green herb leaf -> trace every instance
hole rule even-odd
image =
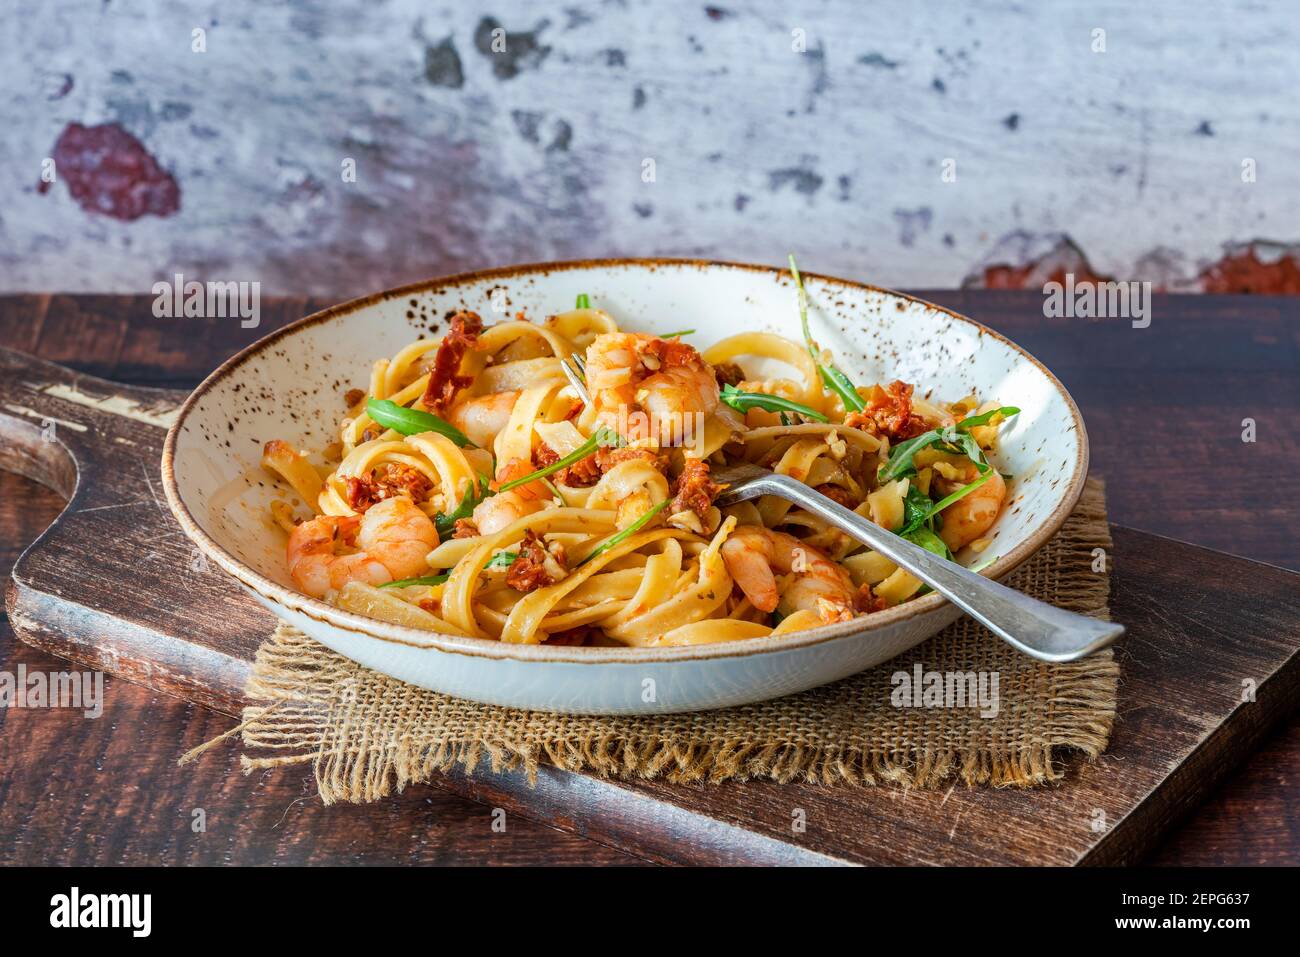
[[[448,539],[454,532],[455,524],[458,520],[470,518],[475,507],[484,499],[494,494],[490,489],[486,478],[480,475],[478,488],[472,483],[467,489],[460,503],[455,510],[449,513],[439,513],[434,516],[434,524],[441,541]]]
[[[617,546],[646,525],[650,520],[670,503],[670,499],[665,499],[651,509],[626,528],[612,536],[603,542],[579,564],[585,564],[606,551]]]
[[[484,567],[488,568],[509,567],[515,562],[518,556],[517,552],[501,551],[494,554]]]
[[[796,286],[798,306],[800,315],[802,331],[808,351],[813,361],[819,365],[817,352],[810,331],[808,316],[808,301],[806,292],[793,253],[789,257],[789,266]]]
[[[695,333],[696,329],[688,329],[661,335],[659,338],[664,339],[674,338]]]
[[[819,368],[824,384],[839,396],[846,410],[859,412],[865,410],[865,403],[850,379],[836,368],[832,366],[820,366]]]
[[[940,445],[952,451],[964,454],[974,462],[981,472],[985,472],[991,467],[985,461],[982,451],[969,430],[977,426],[986,425],[998,413],[1008,417],[1021,411],[1015,407],[1002,407],[964,420],[949,428],[932,430],[898,444],[891,449],[888,461],[878,472],[878,481],[882,483],[894,480],[914,471],[913,458],[916,453],[929,446]]]
[[[904,500],[904,509],[905,519],[903,528],[899,534],[904,536],[938,516],[947,508],[968,495],[991,478],[991,470],[986,465],[981,475],[973,481],[953,492],[939,501],[932,503],[929,498],[913,487],[909,487],[908,493]],[[914,491],[919,498],[913,503]]]
[[[590,309],[591,305],[589,297],[586,293],[577,295],[575,309]]]
[[[992,471],[986,467],[985,471],[976,479],[942,499],[933,506],[931,514],[936,515],[966,496],[985,483],[991,478]]]
[[[534,472],[499,486],[498,492],[504,492],[552,474],[578,462],[595,452],[598,446],[617,447],[623,444],[622,437],[614,430],[602,427],[570,454],[547,466]]]
[[[381,400],[370,398],[367,402],[366,410],[369,416],[377,423],[386,428],[392,429],[404,435],[413,435],[431,431],[444,436],[460,447],[475,447],[473,443],[461,432],[449,423],[435,415],[424,411],[403,407],[387,399]]]
[[[931,430],[920,435],[904,441],[891,448],[889,459],[878,471],[878,482],[884,484],[902,477],[914,470],[912,461],[915,454],[925,448],[943,441],[942,433],[938,430]]]
[[[852,383],[844,374],[834,367],[821,364],[810,330],[808,316],[808,298],[793,254],[789,254],[789,264],[798,294],[798,301],[802,330],[806,345],[810,355],[816,365],[825,387],[839,396],[846,410],[861,411],[865,408],[865,404]]]
[[[991,468],[984,460],[983,451],[973,436],[968,433],[958,433],[952,437],[956,440],[954,444],[958,450],[965,454],[977,467],[980,472],[987,472]]]
[[[994,416],[1001,415],[1007,418],[1020,412],[1019,407],[1000,407],[977,415],[968,417],[958,422],[956,426],[957,432],[968,433],[971,428],[987,425]]]
[[[445,583],[450,577],[450,573],[443,573],[438,575],[412,578],[397,580],[382,584],[378,588],[387,588],[417,586],[433,586]]]
[[[907,540],[941,557],[951,561],[953,556],[947,546],[940,537],[923,525],[901,536]]]
[[[904,517],[903,526],[898,534],[905,534],[924,524],[932,513],[933,503],[929,496],[924,493],[913,484],[909,484],[907,492],[903,499]]]
[[[721,401],[740,412],[745,412],[752,408],[775,412],[793,412],[822,423],[830,421],[825,415],[799,403],[777,396],[760,393],[742,391],[729,384],[724,386],[720,394]]]

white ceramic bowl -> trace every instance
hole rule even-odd
[[[958,610],[935,593],[858,620],[786,636],[689,647],[648,649],[529,646],[437,634],[366,619],[300,594],[292,587],[284,566],[283,535],[268,522],[268,503],[279,494],[257,465],[263,442],[280,437],[301,448],[318,448],[333,440],[346,389],[365,386],[373,360],[390,356],[419,335],[439,335],[444,315],[459,308],[474,309],[491,322],[494,301],[538,319],[569,307],[583,292],[627,329],[663,333],[693,327],[691,342],[701,348],[742,330],[767,330],[800,339],[794,288],[788,272],[766,267],[681,260],[609,260],[512,267],[437,279],[365,297],[322,311],[274,332],[224,363],[188,398],[166,440],[161,472],[169,504],[189,538],[272,612],[343,655],[404,681],[457,696],[506,706],[577,713],[621,714],[702,710],[759,701],[834,681],[897,656],[957,618]],[[1001,578],[1057,532],[1081,493],[1088,462],[1086,433],[1076,405],[1056,378],[1024,350],[972,320],[907,296],[844,280],[807,275],[815,335],[857,383],[913,381],[919,393],[951,401],[971,393],[1023,409],[1003,429],[999,467],[1014,475],[1009,506],[991,533],[989,576]]]

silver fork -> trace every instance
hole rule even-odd
[[[792,502],[819,516],[916,576],[1014,647],[1036,659],[1053,662],[1073,661],[1106,647],[1126,631],[1123,626],[1060,609],[1002,585],[932,553],[884,529],[793,478],[750,464],[743,464],[714,473],[713,480],[730,486],[714,501],[720,507],[770,494]]]
[[[572,367],[569,360],[561,359],[561,368],[572,387],[586,406],[591,406],[591,399],[585,385],[585,362],[578,353],[571,353]]]

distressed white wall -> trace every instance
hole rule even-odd
[[[1023,260],[1067,233],[1101,272],[1124,276],[1159,269],[1175,280],[1222,256],[1223,243],[1256,239],[1300,241],[1300,10],[1294,2],[1101,0],[1088,3],[849,2],[763,3],[521,2],[441,5],[417,0],[252,3],[7,0],[0,16],[0,196],[0,291],[47,289],[140,292],[179,269],[196,278],[262,280],[264,291],[345,296],[452,268],[582,256],[673,254],[778,262],[793,248],[808,268],[899,286],[955,286],[985,263]],[[82,210],[62,181],[38,193],[41,163],[70,123],[120,123],[175,177],[181,192],[179,212],[126,222]],[[506,54],[479,50],[492,24],[506,28]],[[192,28],[206,29],[207,53],[191,52]],[[358,182],[341,182],[340,163],[355,157]],[[1258,182],[1242,183],[1242,158],[1256,160]],[[943,159],[956,160],[957,182],[941,182]],[[1106,30],[1106,53],[1091,51],[1095,28]],[[795,28],[806,31],[806,53],[791,50]],[[655,159],[656,182],[642,182],[644,159]]]

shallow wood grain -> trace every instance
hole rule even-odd
[[[660,783],[614,784],[550,771],[540,781],[540,802],[548,815],[564,815],[567,826],[660,861],[720,864],[759,860],[768,863],[858,862],[876,864],[1129,864],[1138,862],[1165,829],[1197,804],[1220,775],[1248,754],[1270,727],[1291,713],[1300,694],[1300,575],[1115,527],[1112,612],[1131,628],[1119,651],[1124,669],[1117,724],[1109,749],[1095,763],[1074,767],[1060,787],[1036,790],[951,788],[943,791],[907,793],[890,789],[849,790],[753,782],[694,788]],[[538,802],[539,797],[517,776],[469,780],[469,792],[488,801]],[[1259,683],[1255,702],[1241,703],[1241,682],[1248,677]],[[805,833],[791,829],[797,809],[808,824]],[[736,823],[744,824],[744,835],[727,832]]]
[[[1095,466],[1107,460],[1112,515],[1284,564],[1296,565],[1296,555],[1285,524],[1180,500],[1180,486],[1234,480],[1242,447],[1236,429],[1195,435],[1212,449],[1192,452],[1193,462],[1172,461],[1158,490],[1142,484],[1144,461],[1129,454],[1129,446],[1181,425],[1189,408],[1211,408],[1213,394],[1265,396],[1277,417],[1295,409],[1297,315],[1295,300],[1159,297],[1152,328],[1147,330],[1047,328],[1041,314],[1041,297],[1019,293],[931,293],[933,300],[945,299],[1023,343],[1058,372],[1081,404],[1090,427]],[[1164,844],[1153,860],[1160,862],[1298,862],[1293,783],[1300,772],[1300,747],[1293,719],[1205,809]],[[185,385],[271,326],[305,313],[315,303],[265,304],[263,328],[249,332],[233,327],[193,328],[151,318],[146,297],[96,297],[73,312],[75,320],[60,327],[59,337],[108,332],[107,341],[120,341],[121,349],[88,353],[85,370],[140,379],[152,384]],[[55,347],[41,342],[52,296],[0,297],[0,342],[44,351]],[[1256,464],[1284,484],[1293,479],[1283,466],[1293,451],[1283,443],[1265,440],[1263,417],[1260,442],[1246,450],[1258,457]],[[172,715],[162,727],[191,741],[181,724],[204,719],[199,710]],[[0,511],[0,531],[22,544],[38,530],[15,531],[14,512]],[[1162,319],[1181,324],[1182,334],[1147,340],[1137,338],[1160,331]],[[66,828],[83,810],[70,801],[58,809]],[[168,760],[148,761],[142,780],[167,771]],[[45,493],[30,491],[5,496],[14,504]],[[1133,387],[1142,374],[1160,380],[1158,385]],[[71,739],[85,723],[78,719],[65,733]],[[1157,415],[1141,406],[1155,395]],[[1206,341],[1200,346],[1181,344],[1183,336]],[[774,834],[786,827],[784,817],[773,819]],[[1116,489],[1125,481],[1134,492],[1126,497]],[[113,321],[124,331],[119,340],[112,337]],[[1097,423],[1107,416],[1114,428],[1099,429]],[[150,353],[164,357],[150,366]]]
[[[1068,786],[1053,790],[962,789],[906,795],[888,788],[849,790],[753,782],[689,788],[657,782],[613,783],[551,770],[535,790],[518,775],[444,776],[437,784],[663,863],[1057,864],[1134,862],[1289,710],[1300,693],[1300,575],[1118,528],[1113,555],[1113,613],[1128,626],[1120,722],[1108,751],[1096,765],[1072,771]],[[192,549],[158,501],[144,464],[159,458],[162,428],[48,394],[41,384],[67,374],[14,353],[0,352],[0,407],[36,409],[62,423],[56,441],[32,433],[24,418],[0,415],[13,447],[30,447],[30,460],[57,459],[52,444],[74,459],[81,477],[66,514],[23,554],[14,568],[7,604],[12,625],[24,639],[43,649],[172,695],[232,713],[239,711],[253,653],[273,621],[216,568],[191,564]],[[122,388],[87,375],[70,379],[83,396],[123,395],[159,413],[175,404],[174,394]],[[1257,683],[1258,700],[1239,708],[1242,679]],[[86,541],[100,542],[93,566],[83,560]]]
[[[110,676],[105,679],[105,709],[98,719],[85,719],[80,712],[54,709],[0,709],[0,865],[289,864],[520,864],[540,862],[610,866],[639,863],[627,854],[508,813],[505,833],[492,831],[492,808],[433,787],[415,786],[391,800],[362,807],[321,807],[308,771],[300,765],[247,777],[238,770],[238,748],[219,749],[200,762],[179,769],[175,761],[188,749],[228,730],[236,722],[227,716]],[[0,472],[0,572],[7,576],[19,550],[57,516],[64,502],[57,493],[7,472]],[[0,621],[0,669],[14,673],[21,662],[31,671],[67,671],[70,663],[19,642],[5,621]],[[196,808],[205,812],[206,831],[193,830]]]

